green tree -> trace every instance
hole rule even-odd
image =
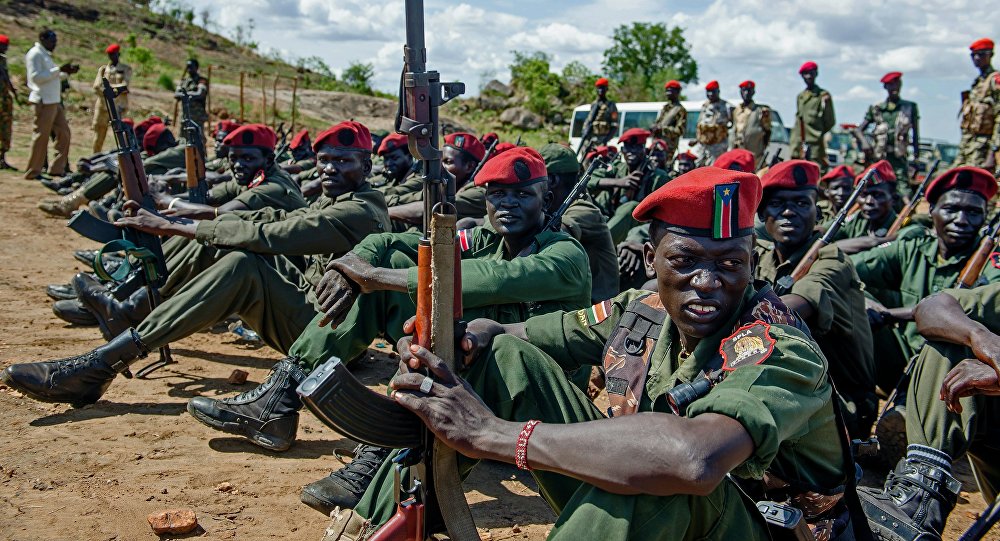
[[[683,82],[697,82],[698,68],[680,27],[669,28],[663,23],[651,23],[635,22],[630,25],[622,25],[614,30],[612,46],[604,52],[603,67],[608,77],[620,84],[618,99],[655,99],[661,96],[664,77],[673,78]]]
[[[557,109],[562,109],[558,99],[566,95],[560,76],[550,71],[550,58],[546,53],[539,51],[528,53],[513,50],[514,62],[510,65],[511,75],[511,83],[516,93],[526,97],[526,107],[533,112],[548,117]]]
[[[371,95],[373,91],[371,86],[371,82],[374,77],[374,68],[372,64],[368,63],[363,63],[356,61],[352,61],[344,71],[342,77],[343,82],[355,91]]]
[[[588,67],[581,62],[575,60],[568,63],[562,70],[562,79],[568,95],[564,102],[571,105],[576,105],[592,101],[594,96],[594,84],[598,76],[591,71]]]

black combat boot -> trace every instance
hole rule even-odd
[[[95,316],[80,303],[76,298],[66,300],[59,300],[54,303],[52,307],[54,314],[61,319],[73,325],[84,326],[97,326],[98,322]]]
[[[78,273],[74,278],[72,283],[80,302],[95,316],[103,336],[108,339],[119,334],[125,329],[138,325],[151,311],[149,300],[149,291],[145,288],[141,288],[124,301],[118,301],[107,287],[88,273]]]
[[[67,284],[51,284],[46,287],[46,294],[55,301],[66,300],[75,300],[77,296],[76,292],[71,283]]]
[[[143,343],[134,329],[128,329],[108,343],[82,355],[54,361],[16,364],[10,366],[0,373],[0,381],[36,400],[47,402],[69,403],[76,407],[94,403],[101,397],[119,373],[127,373],[129,364],[135,360],[146,356],[149,350]]]
[[[199,422],[221,431],[246,437],[253,443],[267,449],[280,452],[289,449],[295,441],[300,410],[303,405],[295,389],[307,377],[294,358],[287,358],[275,364],[266,380],[255,388],[236,396],[220,400],[204,397],[194,397],[188,402],[187,410]]]
[[[77,260],[86,265],[92,268],[98,252],[100,250],[92,249],[82,249],[73,251],[73,257]]]
[[[300,496],[302,502],[328,516],[335,508],[352,509],[358,504],[374,475],[381,465],[389,456],[391,449],[361,444],[354,451],[353,459],[349,464],[323,478],[304,487]]]
[[[885,531],[888,536],[895,535],[910,539],[917,533],[925,533],[939,539],[949,514],[956,505],[961,483],[951,475],[950,457],[939,450],[921,445],[910,444],[907,450],[907,454],[888,475],[883,490],[864,487],[858,489],[865,512],[874,530]]]

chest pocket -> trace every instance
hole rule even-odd
[[[606,383],[610,406],[607,412],[609,417],[632,414],[636,412],[643,395],[650,357],[665,321],[666,312],[657,294],[649,294],[632,301],[626,309],[604,350],[603,366],[606,374]]]

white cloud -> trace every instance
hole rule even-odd
[[[847,99],[856,100],[873,101],[881,96],[869,86],[855,85],[849,89],[844,95]]]

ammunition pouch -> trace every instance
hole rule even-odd
[[[990,103],[973,99],[965,100],[962,109],[960,126],[963,133],[980,136],[987,136],[992,135],[995,121],[993,114],[994,105]]]
[[[696,131],[696,138],[699,143],[705,145],[713,145],[721,143],[726,140],[728,133],[726,126],[714,124],[697,124]]]

